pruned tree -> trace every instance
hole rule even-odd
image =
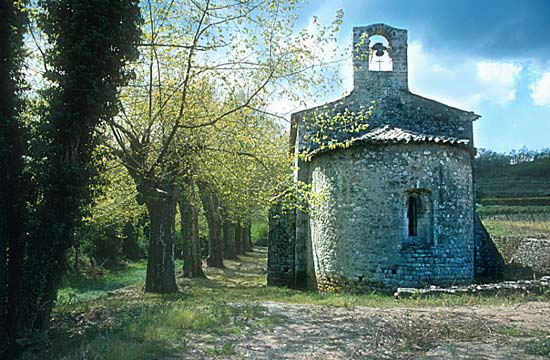
[[[315,55],[316,46],[304,46],[305,40],[323,42],[336,41],[332,34],[342,20],[339,16],[331,27],[323,28],[318,37],[305,31],[293,32],[295,2],[282,0],[250,0],[242,1],[182,0],[156,2],[144,1],[144,37],[141,44],[142,56],[136,68],[137,79],[128,87],[122,100],[123,110],[118,118],[110,124],[115,145],[113,150],[128,169],[136,184],[139,202],[147,205],[151,222],[159,220],[163,226],[151,226],[151,230],[169,227],[174,222],[166,217],[173,215],[167,211],[164,217],[154,213],[163,208],[171,208],[181,195],[180,208],[184,201],[185,191],[194,191],[187,184],[192,164],[197,164],[195,157],[206,150],[200,140],[204,129],[221,130],[212,136],[223,136],[223,121],[243,111],[264,112],[270,95],[282,92],[289,97],[306,91],[310,84],[319,84],[323,78],[317,71],[322,63]],[[167,269],[173,267],[173,256],[169,256],[170,249],[159,250],[155,247],[172,247],[173,242],[168,239],[163,240],[163,234],[151,232],[148,267]],[[146,291],[169,292],[174,290],[173,282],[159,279],[145,281],[149,284],[159,281],[171,285],[167,288],[146,286]],[[161,258],[152,257],[152,253],[166,254]],[[166,270],[165,275],[172,277],[173,270]],[[202,171],[194,169],[195,175]]]

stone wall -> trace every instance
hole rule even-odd
[[[517,249],[514,254],[512,260],[513,262],[529,268],[531,270],[537,274],[542,275],[550,275],[550,239],[533,239],[529,238],[527,239],[523,239],[518,245]]]
[[[411,298],[409,297],[420,298],[442,296],[459,295],[494,296],[519,295],[523,296],[528,295],[544,294],[550,292],[550,276],[545,276],[540,279],[511,281],[507,281],[498,283],[480,284],[473,284],[465,286],[455,286],[448,288],[444,288],[433,286],[426,288],[419,289],[413,288],[398,288],[394,295],[396,299]]]
[[[395,289],[400,286],[422,286],[426,284],[443,284],[469,282],[474,279],[474,223],[472,178],[470,152],[464,148],[435,144],[394,144],[390,145],[365,145],[334,151],[314,157],[310,165],[310,180],[314,191],[327,193],[328,199],[320,208],[313,209],[310,218],[311,245],[316,277],[320,290],[349,286],[358,287],[386,287]],[[407,231],[407,195],[410,190],[423,192],[428,197],[431,208],[431,235],[425,239],[409,238]]]
[[[283,212],[281,205],[274,205],[269,213],[268,253],[268,260],[267,279],[268,285],[293,286],[295,281],[295,211]]]

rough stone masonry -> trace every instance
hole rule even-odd
[[[349,141],[350,147],[332,149],[316,147],[306,136],[311,129],[308,124],[320,108],[314,108],[291,114],[290,147],[297,153],[310,153],[309,161],[297,160],[296,180],[311,184],[312,190],[323,195],[323,202],[304,211],[296,210],[285,213],[274,207],[270,221],[268,267],[268,284],[295,287],[309,287],[323,291],[385,289],[390,291],[402,286],[415,287],[431,284],[443,285],[471,283],[477,276],[497,274],[502,267],[502,260],[475,212],[474,185],[472,160],[475,153],[472,124],[480,116],[411,93],[408,88],[407,45],[407,31],[380,24],[353,28],[354,89],[349,95],[323,107],[335,115],[346,109],[355,114],[375,101],[374,111],[368,120],[369,128],[353,135],[344,132],[328,134],[340,141]]]

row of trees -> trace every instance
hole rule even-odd
[[[505,173],[511,175],[522,175],[539,178],[543,178],[550,177],[550,149],[548,148],[537,151],[528,149],[524,147],[519,150],[513,150],[508,153],[500,153],[486,149],[480,149],[474,161],[477,172],[479,176],[491,177],[500,174]]]
[[[267,205],[276,184],[283,183],[290,175],[282,132],[267,115],[268,99],[282,89],[287,97],[296,96],[321,79],[314,70],[320,65],[313,48],[303,47],[305,33],[293,34],[294,3],[276,0],[232,1],[147,1],[143,8],[144,28],[140,59],[134,68],[137,77],[121,94],[122,110],[120,116],[113,118],[109,125],[114,141],[109,144],[119,162],[125,166],[136,185],[138,201],[147,207],[149,219],[148,263],[145,291],[165,293],[176,291],[173,251],[176,207],[181,214],[184,246],[184,274],[189,277],[203,276],[197,227],[198,201],[202,203],[209,224],[210,250],[207,263],[212,266],[223,266],[220,209],[231,224],[247,224],[256,212]]]
[[[208,266],[223,266],[223,258],[232,258],[249,247],[249,226],[256,213],[264,211],[275,193],[293,182],[283,133],[268,110],[269,99],[307,97],[312,84],[317,92],[324,81],[323,64],[315,52],[323,43],[334,42],[341,15],[327,28],[317,24],[316,32],[294,31],[296,2],[281,0],[141,0],[43,0],[30,4],[23,0],[7,0],[0,5],[0,177],[0,353],[13,355],[21,345],[21,339],[46,328],[67,261],[67,251],[82,239],[76,237],[89,216],[88,209],[98,209],[93,200],[108,196],[98,174],[112,167],[120,169],[119,176],[131,179],[135,189],[123,191],[147,209],[149,240],[145,291],[164,293],[176,291],[174,253],[176,211],[179,207],[184,246],[184,275],[202,277],[197,213],[202,204],[209,228]],[[36,43],[32,60],[24,41],[33,38]],[[128,221],[144,212],[130,212]],[[31,68],[41,71],[25,78]],[[41,83],[41,92],[32,87]]]

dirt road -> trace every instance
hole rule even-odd
[[[377,308],[363,307],[341,308],[266,302],[261,304],[267,319],[271,319],[270,326],[251,326],[250,332],[243,336],[221,339],[211,342],[207,346],[219,346],[220,342],[231,343],[231,353],[213,355],[202,346],[179,358],[200,359],[224,358],[235,359],[541,359],[540,346],[550,334],[550,302],[532,302],[501,306],[398,308]]]

